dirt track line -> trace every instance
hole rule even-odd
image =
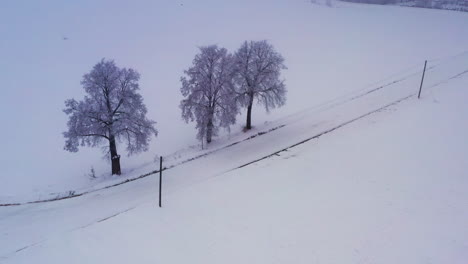
[[[274,156],[279,156],[279,153],[283,152],[314,139],[316,139],[324,135],[332,132],[340,128],[371,115],[387,108],[398,104],[410,98],[415,96],[417,94],[412,94],[405,97],[399,99],[382,107],[376,109],[372,111],[366,113],[360,116],[342,123],[334,127],[308,138],[282,149],[268,155],[255,160],[244,164],[226,172],[228,172],[245,167],[263,160],[270,158]],[[445,80],[437,82],[437,83],[427,88],[432,88],[449,81],[458,78],[464,74],[468,74],[468,70],[464,71],[459,73]],[[353,98],[352,100],[356,99],[363,96],[367,94],[381,89],[385,87],[385,86],[378,87],[367,93]],[[399,82],[405,79],[403,79],[392,82],[395,83]]]
[[[412,94],[406,97],[405,97],[372,111],[351,120],[345,122],[337,126],[306,139],[276,152],[255,160],[242,165],[233,169],[229,170],[230,171],[244,167],[278,154],[291,148],[329,133],[337,129],[354,122],[367,116],[377,112],[390,106],[395,105],[416,95]],[[42,203],[55,201],[69,199],[95,192],[114,187],[149,176],[153,174],[159,173],[159,170],[155,170],[137,177],[133,178],[111,185],[97,189],[63,197],[32,201],[21,203],[12,203],[0,204],[0,207],[17,206],[27,204]],[[225,149],[268,133],[286,126],[286,124],[283,124],[265,131],[258,132],[258,133],[242,140],[234,142],[223,147],[214,150],[188,159],[176,164],[163,168],[164,171],[189,162],[206,156]],[[390,86],[394,84],[402,81],[415,74],[412,74],[403,78],[386,84],[373,89],[362,94],[351,98],[340,104],[332,105],[329,109],[334,107],[357,99],[369,94]],[[432,88],[446,82],[468,73],[468,69],[445,80],[439,82],[427,88]],[[428,69],[435,68],[432,67]]]
[[[411,94],[411,95],[404,97],[382,107],[376,109],[372,111],[366,113],[360,116],[347,121],[342,123],[337,126],[321,132],[320,133],[291,145],[287,147],[265,156],[249,162],[228,171],[228,172],[245,167],[263,160],[270,158],[274,156],[279,156],[279,153],[287,151],[290,149],[303,144],[311,140],[316,139],[324,135],[332,132],[347,125],[373,114],[392,106],[396,105],[401,102],[406,100],[416,95],[417,94]]]
[[[139,176],[133,178],[127,179],[121,182],[96,189],[82,192],[67,196],[62,197],[39,200],[31,201],[20,203],[15,202],[11,203],[0,204],[0,207],[18,206],[22,205],[31,204],[51,202],[56,201],[74,198],[114,187],[130,182],[138,180],[149,176],[154,174],[159,173],[159,170],[155,170]],[[231,143],[227,145],[185,160],[167,167],[164,167],[162,171],[164,171],[184,164],[207,156],[238,144],[252,139],[269,133],[285,126],[287,126],[283,124],[269,129],[264,131],[261,131],[244,139]]]
[[[43,203],[68,199],[74,198],[91,193],[114,187],[133,181],[147,177],[154,174],[159,173],[159,170],[155,170],[134,178],[127,179],[121,182],[100,188],[71,195],[57,198],[53,198],[26,202],[20,203],[10,203],[0,204],[0,207],[17,206],[27,204]],[[246,138],[229,144],[225,146],[219,148],[196,156],[182,161],[165,168],[164,167],[162,171],[173,168],[175,167],[207,156],[220,151],[238,144],[269,133],[278,129],[282,128],[286,126],[286,124],[282,124],[265,131],[261,131],[251,136]],[[346,100],[340,103],[336,103],[325,109],[331,109],[335,107],[355,100],[382,89],[390,86],[394,84],[405,80],[415,74],[414,73],[400,79],[389,82],[376,88],[370,90]]]
[[[95,223],[98,223],[103,222],[111,218],[115,217],[119,215],[127,212],[136,208],[137,207],[133,207],[131,208],[130,208],[126,210],[122,211],[112,215],[99,220]]]

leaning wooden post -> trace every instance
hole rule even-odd
[[[422,89],[424,79],[425,73],[427,62],[427,61],[426,59],[424,66],[424,68],[421,82],[419,91],[418,95],[418,99],[420,99],[420,97]]]
[[[163,159],[161,155],[160,159],[160,163],[159,176],[159,207],[162,207],[161,201],[162,185],[162,163]]]

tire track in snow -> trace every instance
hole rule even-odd
[[[130,182],[138,180],[149,176],[154,174],[159,173],[159,170],[155,170],[148,173],[139,176],[134,178],[127,179],[121,182],[100,188],[73,194],[73,195],[66,196],[55,198],[46,199],[31,201],[20,203],[8,203],[0,204],[0,207],[17,206],[29,204],[43,203],[56,201],[74,198],[89,194],[114,187]],[[184,164],[207,156],[220,151],[236,145],[243,142],[247,141],[266,134],[286,126],[284,124],[269,129],[264,131],[261,131],[255,134],[241,140],[233,142],[227,145],[204,153],[190,158],[169,166],[162,169],[164,171]]]
[[[118,216],[132,210],[136,208],[136,205],[135,207],[131,207],[125,210],[121,211],[118,212],[106,217],[99,219],[88,224],[65,232],[66,233],[75,231],[86,228],[93,225],[100,223],[101,223],[110,219]],[[0,260],[2,259],[4,260],[9,258],[15,254],[19,252],[23,251],[38,245],[51,239],[52,238],[45,238],[41,240],[40,241],[29,244],[13,251],[2,256],[0,256]]]
[[[265,156],[249,162],[227,171],[228,172],[242,168],[258,162],[275,156],[280,156],[279,153],[287,151],[290,149],[303,144],[314,139],[317,139],[322,136],[332,132],[338,129],[374,114],[383,110],[387,108],[398,104],[410,98],[415,96],[417,94],[411,94],[411,95],[398,99],[398,100],[369,112],[366,113],[360,116],[347,121],[340,124],[336,126],[321,132],[315,135],[298,142],[287,147]]]
[[[123,184],[141,179],[160,172],[159,170],[155,170],[148,173],[139,176],[134,178],[127,179],[121,182],[100,188],[71,195],[62,197],[46,199],[31,201],[20,203],[10,203],[0,204],[0,207],[13,206],[17,206],[27,204],[43,203],[68,199],[74,198],[95,192],[118,186]],[[207,156],[220,151],[244,142],[266,134],[284,127],[288,124],[282,124],[264,131],[261,131],[253,135],[241,140],[234,142],[222,147],[204,153],[182,161],[178,163],[163,168],[162,172],[164,171]],[[375,92],[395,84],[403,81],[415,75],[417,73],[413,73],[404,77],[387,83],[362,93],[354,96],[341,102],[332,103],[334,100],[324,104],[323,104],[318,107],[323,107],[329,104],[331,104],[321,111],[332,109],[336,107],[358,99]],[[304,111],[311,111],[308,109]]]
[[[389,107],[396,105],[417,95],[418,94],[414,93],[407,96],[399,99],[388,104],[366,113],[362,115],[352,119],[344,122],[336,126],[321,132],[315,135],[298,142],[287,147],[265,156],[255,160],[249,162],[235,168],[227,171],[228,172],[245,167],[263,160],[270,158],[274,156],[280,156],[279,153],[287,151],[290,149],[303,144],[314,139],[317,139],[322,136],[332,132],[338,129],[381,111]],[[457,74],[445,80],[440,81],[426,88],[428,89],[433,88],[449,81],[460,77],[468,73],[468,70],[466,70]],[[384,86],[377,88],[370,92],[382,89]],[[357,98],[363,96],[363,95],[355,97]],[[393,83],[399,82],[398,80]]]

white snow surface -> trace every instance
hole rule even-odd
[[[157,206],[158,177],[154,175],[107,189],[102,188],[158,169],[153,152],[135,158],[122,177],[101,176],[98,180],[88,181],[74,165],[62,164],[71,173],[63,174],[58,170],[50,174],[14,162],[16,155],[8,156],[9,170],[23,171],[15,178],[0,176],[7,182],[0,188],[0,203],[25,202],[67,195],[68,190],[87,194],[74,198],[51,202],[0,207],[0,263],[455,263],[466,263],[468,256],[468,139],[468,33],[468,14],[424,9],[343,4],[331,8],[300,2],[272,1],[265,12],[255,17],[256,25],[245,29],[242,24],[230,24],[231,34],[220,33],[215,37],[203,31],[184,42],[171,42],[176,62],[156,69],[146,59],[126,53],[115,59],[135,66],[142,74],[164,76],[165,70],[176,70],[161,81],[153,76],[143,83],[163,87],[157,93],[142,89],[146,103],[155,99],[156,105],[147,107],[159,123],[160,136],[154,142],[154,148],[163,149],[166,169],[163,173],[163,209]],[[234,50],[244,39],[269,39],[285,57],[289,69],[285,74],[289,100],[288,105],[267,115],[258,107],[254,109],[254,130],[244,133],[240,130],[245,116],[240,116],[239,125],[220,137],[207,149],[201,150],[194,140],[195,130],[177,121],[178,79],[182,69],[189,65],[197,45],[215,41]],[[225,3],[226,12],[215,4],[213,16],[231,18],[233,10],[242,10],[249,2]],[[429,60],[421,100],[416,99],[425,58]],[[211,28],[222,27],[202,16],[197,22]],[[79,60],[81,72],[85,73],[95,60]],[[84,150],[76,159],[86,163],[97,156],[84,157],[93,150]],[[196,10],[183,12],[205,14],[201,7],[183,3]],[[177,52],[176,46],[190,46]],[[59,162],[65,158],[53,152]],[[155,98],[162,93],[170,98]],[[34,182],[29,185],[22,184],[28,179]],[[261,0],[252,5],[263,7]],[[36,149],[46,149],[39,142]],[[272,30],[263,30],[268,23]]]
[[[306,132],[328,124],[322,123],[282,135],[281,129],[197,160],[163,172],[163,208],[157,206],[157,177],[149,177],[80,197],[60,201],[0,208],[0,262],[7,263],[280,263],[465,263],[468,258],[468,183],[466,158],[468,153],[467,128],[468,75],[430,89],[420,101],[414,97],[384,109],[325,135],[243,168],[230,170],[245,161],[276,149],[287,137],[296,142]],[[300,120],[316,118],[308,115]]]
[[[304,1],[262,0],[183,2],[155,0],[132,2],[99,1],[85,0],[77,4],[50,1],[25,4],[17,1],[9,1],[0,7],[0,30],[2,37],[0,44],[0,76],[2,80],[0,102],[0,137],[4,139],[0,156],[0,203],[46,199],[66,195],[71,191],[92,189],[103,182],[120,180],[109,175],[110,165],[98,149],[83,148],[77,153],[69,153],[63,150],[64,140],[61,133],[66,130],[66,115],[61,111],[67,98],[82,98],[81,78],[103,57],[114,59],[121,67],[133,67],[141,73],[141,92],[148,109],[148,117],[157,121],[158,137],[152,140],[149,152],[127,158],[124,152],[120,152],[124,178],[137,176],[148,171],[141,171],[142,164],[151,164],[156,154],[169,158],[175,151],[183,157],[187,146],[194,146],[191,151],[197,152],[200,148],[193,124],[186,125],[180,118],[180,77],[190,64],[200,45],[218,44],[233,52],[246,40],[268,40],[284,57],[288,68],[283,75],[288,90],[286,106],[266,114],[262,106],[253,106],[253,123],[258,132],[263,130],[265,122],[270,122],[354,91],[408,69],[421,70],[424,60],[443,58],[468,50],[468,14],[459,12],[344,3],[333,1],[333,8]],[[245,120],[245,112],[238,116],[238,124],[231,129],[231,138],[239,135]],[[88,176],[92,165],[100,179],[91,181]],[[216,141],[223,144],[230,135],[226,133]]]

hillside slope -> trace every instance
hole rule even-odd
[[[267,114],[259,104],[253,108],[253,121],[256,130],[248,134],[241,133],[245,120],[245,112],[238,116],[238,123],[216,141],[210,149],[215,149],[236,138],[241,140],[269,130],[273,122],[308,108],[318,106],[361,89],[375,88],[374,83],[386,79],[391,81],[394,74],[418,72],[407,91],[417,90],[424,59],[436,64],[438,59],[461,53],[468,48],[468,13],[388,6],[341,3],[334,8],[312,4],[308,1],[217,1],[187,2],[182,5],[173,1],[142,1],[141,5],[128,2],[116,5],[106,1],[98,2],[85,0],[78,5],[67,1],[58,6],[55,2],[36,2],[25,5],[18,1],[9,1],[0,8],[0,26],[2,31],[0,74],[3,83],[0,99],[0,137],[4,139],[0,156],[0,203],[27,201],[65,196],[72,192],[91,190],[152,171],[160,166],[152,161],[156,155],[163,155],[169,163],[174,164],[199,151],[201,147],[195,137],[194,124],[185,124],[180,117],[180,77],[190,64],[199,46],[217,44],[235,52],[243,41],[268,39],[285,58],[287,68],[283,76],[288,89],[286,105]],[[118,65],[135,68],[141,73],[141,93],[148,108],[148,117],[158,122],[159,136],[152,141],[149,151],[129,158],[122,152],[123,178],[110,177],[110,164],[103,158],[99,148],[83,148],[77,153],[69,153],[63,150],[64,140],[62,133],[66,128],[66,115],[62,112],[65,98],[83,98],[80,79],[103,57],[115,59]],[[88,175],[92,165],[99,179],[90,180]]]
[[[375,4],[388,5],[396,5],[412,7],[428,8],[450,10],[468,12],[468,0],[339,0],[344,2],[361,3]]]
[[[14,119],[7,116],[13,111],[0,111],[5,151],[0,152],[0,203],[25,203],[14,206],[0,206],[0,264],[28,263],[389,263],[442,263],[465,264],[468,257],[468,162],[468,50],[468,13],[342,3],[334,9],[304,1],[207,1],[181,4],[168,1],[149,1],[141,5],[113,5],[92,1],[65,9],[61,15],[49,11],[47,2],[20,8],[28,19],[12,18],[2,9],[0,19],[32,25],[36,31],[30,37],[14,26],[5,31],[5,44],[18,49],[3,49],[1,71],[6,89],[0,98],[0,105],[9,107],[25,101],[12,95],[17,89],[30,98]],[[285,57],[289,68],[285,76],[289,91],[287,105],[267,115],[257,106],[254,113],[255,129],[246,133],[241,132],[242,121],[203,150],[197,145],[192,128],[180,122],[178,80],[183,68],[189,65],[198,45],[216,43],[234,50],[244,39],[269,39]],[[161,133],[149,152],[125,161],[125,174],[121,177],[104,176],[90,182],[84,174],[90,163],[100,159],[98,151],[85,149],[77,155],[65,154],[61,149],[64,140],[58,136],[65,121],[60,109],[65,98],[79,90],[79,75],[89,69],[98,55],[114,57],[123,64],[141,69],[143,93],[150,115],[156,119]],[[166,169],[163,173],[163,208],[157,208],[158,178],[155,174],[136,179],[159,168],[153,160],[155,154],[164,154]],[[76,34],[66,44],[50,41],[43,30],[55,25],[72,28]],[[70,194],[70,190],[82,196],[50,202],[26,203]],[[421,99],[416,99],[426,58],[428,62]],[[132,38],[122,39],[115,29],[120,33],[131,33]],[[117,21],[108,18],[109,13],[122,17]],[[107,165],[103,160],[97,170],[103,172]],[[32,19],[47,13],[48,20]],[[31,90],[22,87],[48,88]]]
[[[466,227],[468,220],[466,187],[468,183],[466,158],[468,154],[467,127],[468,75],[462,75],[425,92],[421,100],[413,98],[382,110],[315,140],[304,143],[272,157],[244,167],[226,172],[230,164],[250,152],[251,145],[243,143],[237,151],[225,150],[225,154],[211,155],[165,172],[163,209],[157,207],[157,177],[150,177],[73,199],[47,203],[0,208],[0,260],[4,263],[155,263],[361,263],[463,263],[467,259],[468,235]],[[282,138],[281,134],[271,134],[270,144]]]

